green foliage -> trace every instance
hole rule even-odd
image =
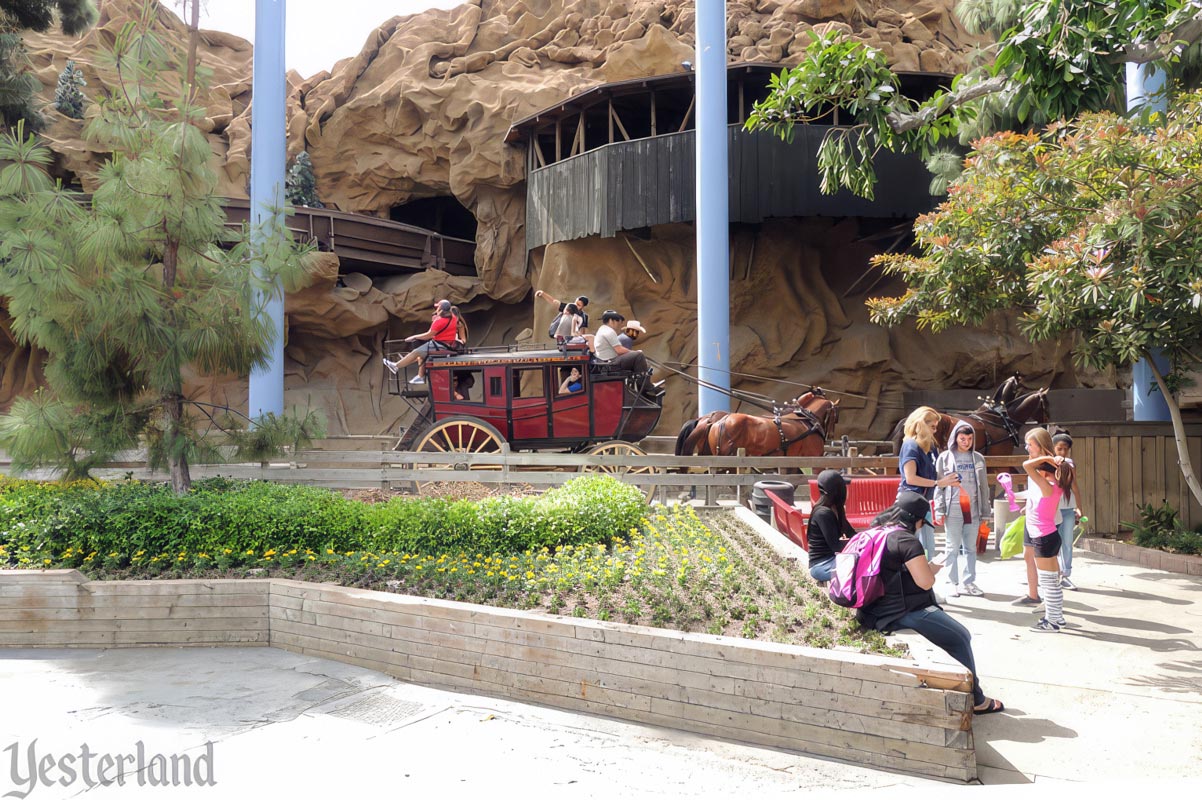
[[[22,130],[0,136],[0,206],[0,293],[6,300],[16,342],[46,350],[48,395],[0,423],[4,445],[20,450],[22,464],[53,464],[76,476],[87,463],[80,452],[104,455],[142,436],[149,464],[169,466],[176,491],[188,488],[188,461],[212,456],[213,444],[198,433],[196,413],[211,416],[207,410],[184,401],[182,372],[186,367],[202,375],[245,374],[266,362],[274,331],[262,306],[273,291],[298,287],[307,277],[298,249],[287,236],[263,235],[263,243],[251,248],[251,231],[227,232],[207,140],[194,124],[200,111],[187,103],[188,80],[179,99],[171,101],[166,77],[184,54],[170,52],[152,33],[157,4],[147,2],[140,19],[121,28],[105,58],[119,78],[120,90],[100,99],[83,132],[90,141],[113,155],[100,170],[90,204],[49,179],[50,151]],[[48,432],[31,430],[29,426],[47,420],[55,423]]]
[[[296,157],[286,173],[286,200],[290,205],[314,208],[325,208],[318,198],[316,187],[316,181],[310,157],[307,152],[302,151]]]
[[[772,80],[769,97],[757,105],[746,126],[750,129],[770,129],[788,140],[794,124],[809,122],[836,106],[854,118],[849,126],[829,129],[820,146],[819,164],[824,193],[846,188],[871,198],[876,179],[872,159],[879,150],[917,153],[926,158],[943,140],[958,139],[960,143],[1001,128],[1036,126],[1085,111],[1118,110],[1122,107],[1124,62],[1141,43],[1159,43],[1155,58],[1157,66],[1169,70],[1175,88],[1189,88],[1202,77],[1202,46],[1192,42],[1169,48],[1173,30],[1202,13],[1194,0],[965,0],[957,8],[971,29],[999,36],[992,65],[977,67],[953,79],[949,90],[922,101],[902,95],[896,78],[878,51],[834,31],[814,39],[800,63]]]
[[[58,77],[54,103],[56,109],[67,116],[76,119],[82,119],[86,99],[81,88],[87,84],[82,72],[76,67],[74,60],[68,60],[63,70]]]
[[[641,492],[608,476],[582,476],[540,497],[492,498],[478,503],[431,498],[396,498],[385,504],[367,505],[322,488],[214,478],[197,481],[190,492],[177,495],[168,485],[125,482],[108,485],[91,483],[51,484],[0,479],[0,544],[10,556],[24,550],[38,564],[46,557],[58,564],[63,552],[117,554],[129,560],[143,554],[262,552],[281,545],[317,551],[371,550],[431,554],[454,552],[516,553],[539,548],[604,543],[637,527],[645,508]]]
[[[39,130],[43,121],[37,107],[36,96],[42,86],[29,70],[28,60],[19,32],[26,30],[44,32],[50,28],[57,13],[64,34],[76,37],[96,22],[97,13],[92,0],[0,0],[0,127],[11,127],[23,121],[29,131]]]
[[[292,413],[278,416],[270,411],[254,420],[247,430],[228,421],[225,426],[231,443],[235,446],[234,461],[257,461],[264,462],[287,446],[294,453],[312,444],[313,440],[323,438],[326,432],[326,418],[320,411],[308,408],[302,413],[299,408],[293,406]]]
[[[1156,507],[1149,503],[1139,507],[1140,521],[1123,523],[1124,526],[1132,529],[1134,533],[1134,543],[1139,546],[1192,555],[1202,554],[1202,532],[1186,529],[1179,519],[1177,510],[1166,501],[1160,507]]]
[[[890,325],[913,316],[920,326],[941,330],[956,324],[977,324],[993,311],[1014,308],[1024,312],[1019,325],[1036,342],[1074,334],[1077,361],[1097,368],[1130,365],[1158,347],[1171,361],[1170,389],[1202,348],[1202,236],[1195,222],[1202,213],[1202,188],[1196,173],[1202,162],[1202,93],[1180,97],[1161,129],[1141,129],[1112,114],[1087,114],[1072,124],[1052,126],[1044,135],[1003,133],[979,142],[945,202],[934,212],[919,219],[914,230],[921,255],[887,255],[876,260],[889,273],[904,276],[908,289],[902,297],[869,300],[872,319]]]

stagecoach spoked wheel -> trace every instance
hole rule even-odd
[[[586,455],[618,455],[643,456],[648,454],[639,447],[629,442],[618,440],[612,440],[597,444],[586,451]],[[662,472],[660,468],[652,466],[596,465],[586,465],[581,467],[581,472],[599,472],[617,475],[635,474],[642,475],[656,474]],[[658,486],[651,484],[640,486],[645,490],[646,498],[650,502]]]
[[[419,466],[441,469],[498,470],[502,468],[500,464],[472,464],[472,455],[499,453],[504,438],[497,429],[485,421],[469,417],[451,417],[438,422],[421,436],[415,447],[416,451],[431,453],[460,453],[466,458],[454,464],[428,464]]]

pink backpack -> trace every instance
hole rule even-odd
[[[902,528],[898,526],[889,525],[867,529],[851,537],[841,552],[837,554],[828,589],[830,599],[837,605],[853,608],[862,608],[871,604],[885,593],[884,582],[880,573],[888,535]]]

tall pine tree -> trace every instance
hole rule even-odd
[[[155,4],[148,1],[138,22],[129,23],[117,34],[106,64],[119,76],[120,89],[97,101],[98,111],[85,125],[85,136],[113,154],[97,175],[98,186],[89,203],[45,174],[52,155],[20,126],[0,138],[0,162],[10,162],[0,173],[0,294],[6,298],[18,341],[46,350],[48,390],[15,402],[9,415],[0,419],[0,439],[18,468],[49,464],[77,476],[121,448],[146,445],[151,466],[168,469],[176,491],[190,487],[189,461],[206,452],[206,442],[196,423],[214,419],[214,410],[184,397],[184,368],[206,375],[245,374],[266,362],[273,333],[256,294],[278,281],[286,290],[297,288],[306,278],[299,251],[285,235],[251,247],[249,231],[229,232],[216,192],[217,177],[209,165],[210,146],[195,124],[202,112],[191,104],[196,60],[188,58],[182,97],[171,98],[170,74],[179,71],[185,54],[174,54],[152,34]]]

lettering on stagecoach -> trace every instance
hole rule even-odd
[[[431,361],[431,368],[440,367],[466,367],[499,366],[514,364],[551,364],[574,363],[585,363],[588,359],[563,357],[538,357],[528,358],[483,359],[475,360],[461,360],[439,359]]]

